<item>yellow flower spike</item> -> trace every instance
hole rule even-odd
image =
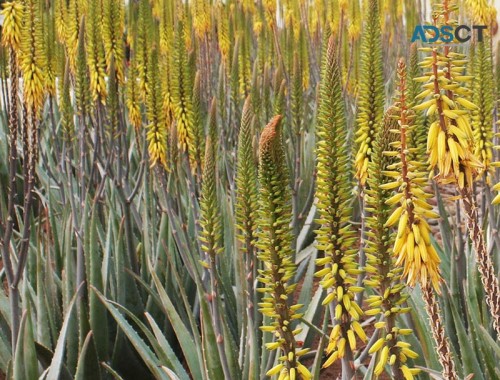
[[[160,164],[166,168],[167,144],[167,131],[163,114],[161,111],[161,86],[159,78],[158,55],[157,49],[153,48],[151,52],[149,68],[147,74],[149,82],[153,84],[147,94],[146,103],[147,115],[149,122],[147,135],[149,155],[152,167],[153,165]]]
[[[87,62],[89,70],[90,82],[90,89],[93,101],[97,101],[99,99],[104,105],[107,95],[105,66],[106,66],[103,42],[102,37],[102,26],[100,20],[100,16],[98,13],[100,10],[100,5],[97,0],[87,0],[88,16],[85,23],[86,37],[86,42]]]
[[[2,11],[0,12],[4,17],[2,29],[2,44],[5,46],[11,46],[15,50],[20,50],[21,36],[22,23],[23,13],[24,9],[21,1],[10,1],[4,3]]]
[[[371,161],[371,148],[379,126],[383,119],[384,89],[383,91],[382,58],[379,6],[378,1],[370,0],[367,5],[367,21],[366,25],[367,31],[363,33],[362,46],[362,54],[361,71],[363,74],[361,78],[360,89],[359,93],[360,95],[358,111],[356,119],[358,127],[356,134],[357,137],[367,135],[368,139],[363,138],[362,143],[357,146],[357,158],[355,163],[356,169],[356,176],[363,187],[365,183],[368,175],[367,170],[369,161]]]
[[[257,225],[261,226],[261,230],[258,234],[258,242],[257,246],[260,250],[259,259],[262,263],[264,269],[259,271],[259,281],[265,284],[266,296],[264,302],[273,304],[270,317],[276,326],[275,333],[278,339],[277,344],[267,344],[268,350],[280,349],[286,369],[286,377],[295,377],[298,363],[296,353],[297,343],[294,336],[300,333],[300,329],[293,329],[292,321],[301,317],[301,313],[297,313],[298,305],[290,306],[287,301],[294,291],[295,285],[289,281],[294,277],[296,268],[291,259],[292,254],[291,241],[291,231],[289,227],[291,220],[291,208],[290,193],[286,191],[286,185],[289,181],[281,133],[282,129],[281,124],[282,117],[278,114],[268,124],[262,132],[259,144],[259,178],[261,186],[259,204],[259,217]]]
[[[40,13],[39,4],[34,0],[30,0],[25,2],[24,19],[24,26],[22,30],[22,39],[19,52],[20,66],[23,76],[23,93],[27,109],[32,110],[36,113],[40,110],[43,105],[45,95],[44,82],[44,73],[46,62],[45,55],[43,49],[42,21]],[[10,40],[14,41],[14,36],[11,36]]]
[[[407,156],[408,140],[411,135],[411,126],[412,119],[408,119],[406,99],[406,65],[401,60],[398,65],[398,73],[400,80],[399,89],[398,116],[399,120],[401,145],[399,149],[401,164],[402,185],[398,194],[402,194],[400,205],[387,220],[386,225],[391,226],[398,220],[397,236],[393,250],[397,257],[396,265],[403,265],[403,274],[407,277],[408,285],[413,286],[420,280],[428,281],[421,273],[429,273],[429,279],[439,279],[438,265],[440,259],[432,257],[432,261],[427,246],[430,241],[428,226],[424,219],[439,217],[425,201],[428,197],[424,190],[427,183],[427,174],[418,169],[418,157],[412,161]],[[428,150],[432,153],[437,151],[437,160],[442,171],[451,170],[456,167],[455,163],[460,158],[455,140],[448,136],[436,121],[430,125],[428,136]],[[450,144],[453,154],[448,153]],[[427,102],[426,108],[432,103]],[[404,207],[405,213],[400,212]]]
[[[347,345],[349,323],[359,318],[363,311],[355,308],[353,298],[354,291],[350,291],[350,287],[355,286],[357,277],[356,250],[352,250],[352,242],[356,234],[349,220],[351,214],[349,169],[348,154],[346,144],[346,121],[339,66],[336,54],[335,37],[331,36],[324,50],[319,95],[318,118],[316,146],[318,178],[317,183],[318,213],[317,248],[322,250],[328,259],[320,264],[331,265],[331,270],[325,270],[329,267],[320,268],[316,274],[322,277],[321,285],[329,291],[324,304],[337,301],[334,312],[334,323],[327,349],[329,356],[323,367],[327,367],[340,357],[344,357],[346,352],[351,350],[351,344]],[[362,140],[356,159],[360,169],[368,167],[367,155],[371,148]],[[361,131],[355,138],[362,136],[366,131]]]

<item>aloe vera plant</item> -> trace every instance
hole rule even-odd
[[[11,0],[3,3],[0,62],[0,281],[0,379],[198,379],[413,379],[500,378],[498,269],[500,264],[498,142],[498,51],[494,50],[496,9],[491,1],[439,1],[251,0],[83,0]],[[455,27],[459,23],[486,26],[481,38],[472,32],[470,41],[430,45],[421,39],[411,43],[416,26]]]

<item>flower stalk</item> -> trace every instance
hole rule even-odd
[[[407,278],[407,283],[412,287],[419,283],[422,289],[436,345],[439,351],[439,360],[443,368],[443,375],[447,379],[458,379],[455,369],[448,340],[445,335],[439,306],[434,295],[434,291],[440,292],[439,286],[442,281],[439,268],[440,259],[430,240],[430,229],[427,219],[440,216],[434,212],[426,200],[432,196],[424,191],[427,184],[427,174],[421,161],[411,161],[408,157],[412,148],[408,145],[414,114],[408,109],[407,100],[406,64],[402,58],[398,63],[398,75],[399,79],[397,108],[398,114],[400,140],[394,145],[399,156],[399,162],[393,167],[400,169],[393,172],[388,170],[387,174],[396,180],[381,187],[388,189],[397,188],[397,194],[387,202],[400,204],[385,223],[387,227],[397,224],[397,235],[393,250],[397,258],[395,265],[403,267],[403,277]]]
[[[357,249],[354,244],[356,238],[355,231],[349,221],[351,213],[350,196],[349,164],[346,143],[346,120],[340,80],[340,73],[334,37],[330,36],[323,60],[319,100],[316,150],[317,158],[317,205],[318,213],[317,248],[324,252],[324,257],[317,259],[317,265],[322,268],[315,275],[321,278],[320,285],[328,291],[322,305],[330,305],[333,327],[327,349],[328,358],[323,367],[328,367],[338,359],[342,360],[344,378],[351,379],[354,375],[353,353],[357,346],[356,335],[365,342],[366,336],[359,322],[363,312],[354,299],[355,295],[364,289],[356,285],[357,277],[360,273],[356,258]]]
[[[394,106],[388,109],[385,116],[383,125],[376,137],[373,146],[373,160],[368,167],[369,172],[365,199],[366,203],[366,210],[371,214],[366,218],[367,234],[368,238],[365,251],[367,258],[365,285],[373,289],[377,292],[367,297],[368,309],[365,314],[376,316],[379,321],[375,323],[376,331],[373,336],[379,337],[370,348],[369,353],[376,356],[374,372],[378,377],[389,363],[391,369],[393,379],[412,379],[419,369],[408,368],[408,358],[416,358],[417,354],[412,350],[410,345],[401,340],[402,336],[412,334],[412,329],[402,329],[396,326],[396,319],[410,310],[404,305],[408,297],[402,278],[402,268],[395,265],[396,260],[393,255],[393,246],[396,237],[392,229],[385,226],[385,222],[390,216],[393,197],[393,190],[383,188],[390,180],[386,174],[396,162],[396,156],[384,154],[391,149],[391,143],[395,141],[394,132],[398,130],[398,108]]]
[[[208,263],[202,264],[208,268],[210,277],[210,293],[209,298],[211,306],[212,320],[216,337],[217,347],[225,379],[232,379],[232,377],[224,347],[224,338],[222,324],[220,293],[219,283],[220,283],[217,266],[218,256],[223,250],[223,246],[221,240],[223,232],[221,224],[221,218],[218,203],[217,186],[218,186],[216,166],[217,164],[217,149],[216,140],[211,133],[207,138],[204,168],[200,204],[200,219],[201,233],[199,239],[202,244],[202,249],[206,256]],[[211,108],[210,117],[211,129],[215,129],[216,123],[216,106],[214,101]]]
[[[295,337],[302,330],[293,328],[294,321],[303,316],[298,311],[302,306],[289,304],[297,284],[291,282],[296,271],[296,266],[292,259],[292,235],[290,227],[291,219],[291,197],[288,189],[289,183],[281,132],[281,115],[274,116],[262,132],[259,144],[259,180],[261,188],[259,202],[259,213],[258,224],[261,230],[257,233],[258,239],[256,246],[260,250],[258,257],[264,267],[259,272],[258,281],[264,286],[257,290],[266,294],[258,305],[260,313],[269,317],[272,322],[267,326],[261,326],[261,331],[273,333],[276,339],[266,345],[269,350],[280,350],[281,355],[278,360],[278,364],[267,372],[268,376],[279,374],[279,379],[311,379],[311,373],[298,359],[309,350],[299,349]]]
[[[463,75],[467,61],[464,55],[450,51],[450,46],[445,46],[442,51],[437,47],[420,49],[430,54],[422,61],[421,66],[429,70],[421,77],[414,79],[424,83],[424,91],[417,97],[421,99],[430,96],[431,98],[414,107],[415,110],[426,110],[428,116],[433,116],[437,119],[430,125],[428,135],[427,148],[431,170],[437,168],[437,174],[435,178],[443,183],[451,183],[456,185],[463,200],[464,209],[467,217],[467,225],[477,259],[479,271],[486,295],[486,301],[491,313],[495,330],[500,334],[500,285],[492,262],[486,249],[483,232],[477,211],[477,205],[473,192],[473,186],[475,181],[484,169],[484,165],[474,153],[474,136],[470,119],[470,112],[478,109],[472,101],[471,89],[463,87],[463,83],[472,80],[472,76]],[[457,9],[456,2],[445,0],[442,5],[435,4],[434,21],[435,26],[447,25],[454,21],[450,16],[451,12]]]

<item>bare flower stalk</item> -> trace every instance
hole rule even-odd
[[[479,223],[478,207],[471,188],[465,188],[460,191],[465,212],[467,216],[467,227],[476,253],[478,266],[482,283],[485,290],[486,301],[491,311],[493,322],[493,326],[500,337],[500,286],[491,257],[488,253],[484,239],[484,233]]]
[[[441,311],[438,303],[435,297],[434,291],[430,283],[428,283],[422,286],[422,291],[425,307],[428,314],[432,332],[434,339],[437,344],[436,348],[437,350],[439,361],[443,367],[443,378],[447,380],[458,380],[458,376],[456,373],[449,342],[446,336],[441,315]]]

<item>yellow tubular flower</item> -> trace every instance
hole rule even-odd
[[[422,163],[409,160],[407,156],[409,152],[408,137],[411,132],[411,127],[413,116],[407,106],[406,93],[407,89],[406,78],[406,65],[402,59],[398,62],[399,90],[399,101],[396,105],[398,110],[400,142],[394,145],[399,153],[400,162],[395,165],[400,171],[386,173],[394,178],[394,182],[381,186],[389,189],[394,183],[398,188],[398,193],[402,195],[398,206],[385,223],[387,227],[397,225],[397,234],[394,246],[394,253],[397,257],[396,266],[403,266],[403,277],[407,278],[408,284],[413,287],[418,282],[424,286],[430,281],[434,288],[439,292],[439,284],[441,280],[439,269],[440,259],[430,240],[430,229],[427,219],[439,217],[427,202],[431,195],[426,193],[424,189],[427,184],[427,174]]]
[[[499,194],[496,195],[492,202],[492,204],[500,204],[500,186],[500,182],[493,186],[493,190],[499,192]]]

